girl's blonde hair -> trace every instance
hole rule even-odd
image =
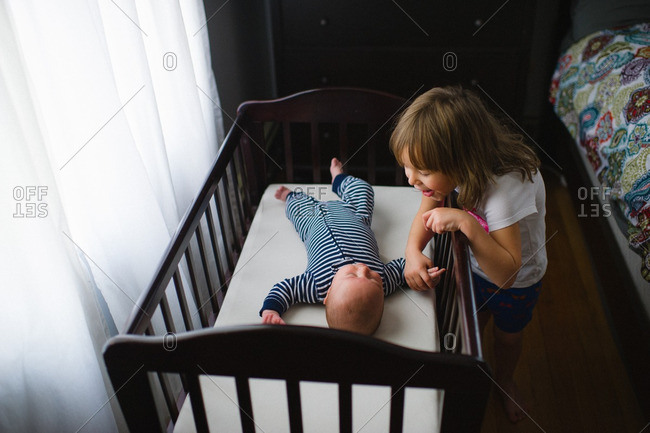
[[[417,98],[400,116],[390,139],[390,149],[399,163],[403,166],[403,159],[406,154],[414,169],[443,173],[459,188],[458,202],[463,206],[470,208],[477,206],[495,176],[515,171],[521,173],[522,181],[527,178],[531,181],[540,164],[540,160],[532,149],[524,143],[522,135],[512,133],[493,116],[478,97],[469,90],[458,87],[441,87],[431,89]]]

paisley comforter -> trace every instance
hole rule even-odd
[[[614,203],[626,217],[628,245],[642,256],[642,276],[650,282],[650,23],[601,31],[586,37],[572,45],[559,59],[551,84],[550,97],[555,111],[588,159],[603,188],[607,189]]]

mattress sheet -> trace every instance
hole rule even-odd
[[[265,297],[276,282],[303,272],[307,264],[306,249],[284,212],[284,202],[274,199],[274,192],[281,185],[270,185],[264,194],[252,225],[215,327],[261,323],[259,311]],[[383,317],[375,337],[392,343],[419,350],[438,351],[438,333],[435,315],[435,299],[433,291],[416,292],[406,288],[386,297]],[[382,260],[386,262],[403,256],[411,221],[419,206],[421,195],[412,188],[375,186],[375,207],[372,226],[377,239]],[[234,379],[215,376],[205,376],[200,378],[211,432],[241,432]],[[255,421],[259,432],[289,432],[285,385],[282,381],[253,379],[250,382]],[[302,383],[301,385],[304,432],[338,432],[338,401],[336,384]],[[391,397],[390,388],[370,386],[353,386],[353,431],[370,432],[387,432]],[[432,432],[439,431],[441,408],[441,391],[411,389],[406,388],[404,431],[415,432],[423,431]],[[294,325],[327,326],[323,306],[319,304],[298,304],[291,307],[282,317],[286,322]],[[299,189],[321,200],[335,200],[339,198],[331,191],[330,184],[307,185],[286,184],[291,190]],[[195,432],[189,398],[182,408],[174,432]],[[345,360],[341,358],[341,363],[331,368],[345,368]]]

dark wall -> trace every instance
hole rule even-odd
[[[568,15],[568,1],[564,3],[556,0],[539,1],[535,10],[535,17],[532,36],[526,84],[525,100],[522,125],[528,133],[537,139],[541,137],[542,133],[539,129],[544,127],[544,117],[549,113],[545,112],[550,108],[548,100],[551,78],[560,54],[559,49],[560,43],[566,31]]]
[[[222,108],[224,112],[224,124],[227,131],[236,115],[236,108],[241,102],[251,99],[266,99],[274,97],[275,90],[270,34],[267,16],[268,12],[267,2],[260,0],[204,0],[212,59],[212,65],[216,80]]]
[[[245,100],[277,98],[282,77],[276,77],[274,46],[281,47],[281,42],[272,40],[274,33],[271,29],[271,8],[274,8],[276,20],[280,2],[265,0],[204,0],[212,57],[212,62],[222,105],[226,130],[230,127],[238,105]],[[561,37],[559,17],[563,9],[561,0],[533,1],[533,17],[528,19],[525,25],[531,34],[521,54],[529,59],[518,74],[519,90],[516,96],[519,106],[518,110],[508,109],[507,104],[502,104],[514,116],[529,135],[538,138],[542,125],[541,119],[547,106],[548,89],[550,78],[557,56],[557,48]],[[487,38],[490,34],[508,27],[507,22],[517,21],[508,15],[509,9],[504,7],[482,32],[481,36]],[[483,84],[501,102],[513,97],[514,89],[507,85],[503,90],[500,85],[490,89],[490,80]],[[296,82],[304,78],[309,65],[303,64],[301,68],[291,67]],[[502,67],[491,58],[480,70]],[[334,85],[359,85],[350,77],[346,76],[348,81],[327,83]],[[342,59],[331,56],[336,68],[341,69],[347,62],[342,63]],[[476,52],[480,53],[492,49],[498,49],[500,41],[493,48],[490,44]],[[328,56],[315,57],[319,63],[328,60]],[[303,9],[308,11],[310,3],[304,3]],[[396,81],[403,82],[405,77],[395,77]],[[418,30],[409,20],[406,24]],[[283,51],[278,51],[278,56],[282,57]],[[505,23],[497,20],[508,18]],[[314,21],[304,17],[305,22]],[[283,64],[278,62],[280,72]],[[490,12],[494,8],[485,6]],[[302,60],[308,63],[308,56]]]

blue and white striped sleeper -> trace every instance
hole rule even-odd
[[[267,309],[283,314],[293,303],[321,303],[326,295],[335,274],[340,267],[354,263],[363,263],[381,275],[385,295],[391,294],[400,286],[406,286],[404,275],[404,258],[397,259],[385,264],[380,260],[378,246],[371,225],[374,202],[374,191],[368,183],[358,178],[341,173],[335,179],[331,188],[342,200],[322,202],[301,192],[293,192],[288,195],[286,203],[286,214],[296,229],[307,250],[308,264],[305,273],[284,280],[274,285],[265,300],[259,314]]]

